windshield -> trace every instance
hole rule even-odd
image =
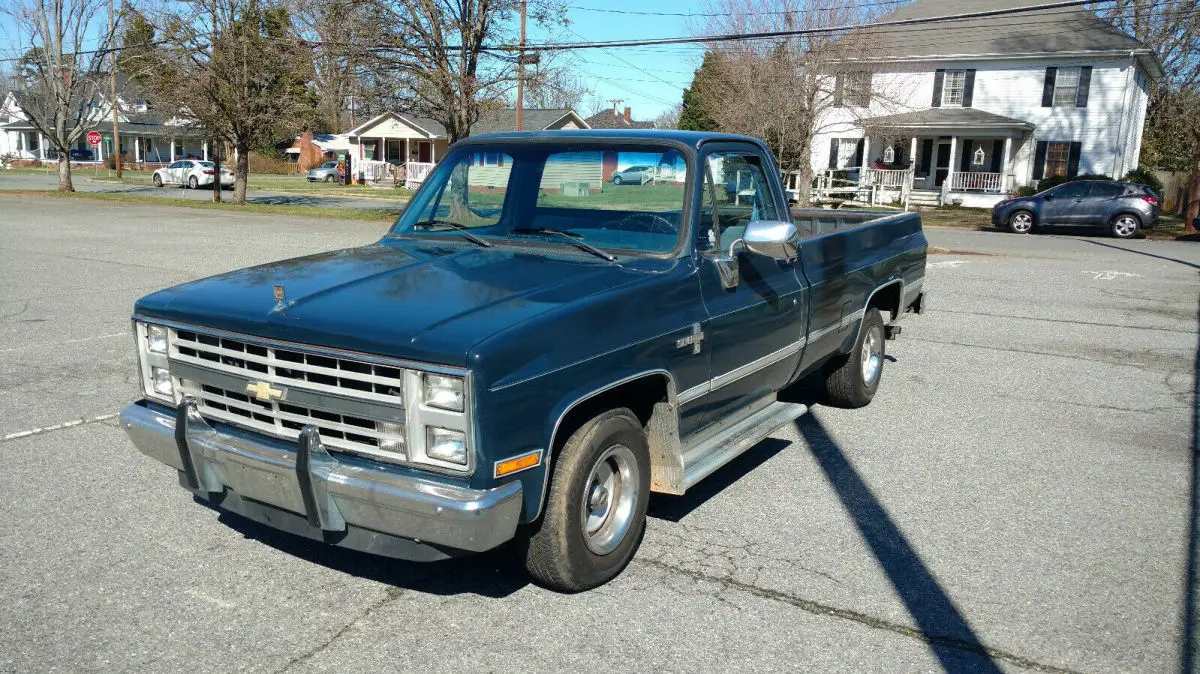
[[[677,150],[661,145],[591,145],[576,143],[526,143],[456,148],[439,164],[390,233],[396,235],[463,237],[462,228],[489,242],[504,240],[572,247],[572,239],[608,252],[664,254],[678,245],[688,168],[685,158]]]

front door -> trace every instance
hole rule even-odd
[[[727,288],[714,257],[726,253],[752,220],[789,220],[786,204],[770,164],[755,145],[732,143],[714,146],[703,162],[704,191],[699,225],[700,283],[708,318],[703,326],[704,346],[710,349],[711,390],[701,399],[704,425],[729,416],[783,387],[797,368],[806,328],[807,298],[798,270],[798,262],[780,262],[751,252],[739,244],[735,251],[739,275],[736,286]]]
[[[419,141],[418,146],[418,161],[424,163],[428,163],[432,161],[432,142],[428,141]]]
[[[938,143],[937,152],[937,156],[935,168],[935,187],[940,187],[949,174],[951,160],[952,148],[950,142],[947,141]]]

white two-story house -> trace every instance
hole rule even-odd
[[[1137,166],[1150,82],[1162,76],[1162,66],[1147,47],[1083,8],[1059,8],[1006,15],[874,28],[860,56],[840,59],[828,106],[814,138],[812,163],[815,174],[841,169],[862,185],[875,185],[891,194],[910,190],[914,203],[955,203],[987,208],[1015,189],[1054,175],[1105,174],[1118,178]],[[1028,4],[1034,0],[918,0],[880,19],[884,22],[962,14]]]

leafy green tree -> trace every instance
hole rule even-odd
[[[682,103],[677,124],[678,128],[682,130],[703,131],[714,131],[718,129],[718,125],[707,112],[704,107],[702,90],[705,74],[711,72],[714,66],[715,55],[711,52],[707,52],[700,67],[694,73],[692,85],[684,90],[682,96]]]

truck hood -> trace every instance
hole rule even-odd
[[[626,264],[613,264],[546,247],[526,250],[510,247],[481,248],[464,243],[397,239],[251,267],[179,285],[142,298],[135,306],[136,315],[270,338],[449,365],[467,365],[472,345],[544,312],[632,282],[669,266],[669,260],[638,259]],[[282,286],[284,300],[276,302],[274,287]]]

